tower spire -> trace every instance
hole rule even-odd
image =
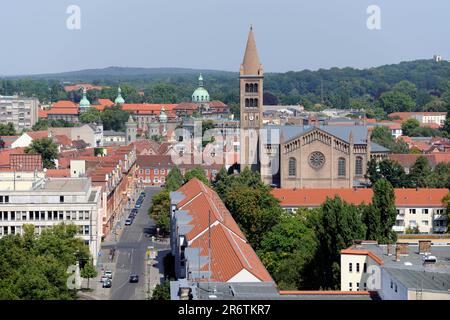
[[[262,69],[257,50],[252,26],[250,26],[250,29],[247,42],[246,48],[242,65],[243,73],[246,75],[260,75]]]

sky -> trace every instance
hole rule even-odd
[[[450,0],[210,0],[9,0],[0,2],[0,75],[41,74],[114,66],[129,67],[176,67],[238,71],[243,57],[249,26],[253,25],[259,56],[266,72],[280,72],[337,67],[366,68],[418,59],[430,59],[435,53],[450,61]],[[369,5],[376,5],[380,10],[379,29],[370,30],[367,26],[367,21],[373,13],[366,13]],[[67,10],[72,4],[80,8],[80,29],[68,29],[66,20],[75,21]]]

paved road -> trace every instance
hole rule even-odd
[[[151,205],[151,198],[162,189],[158,188],[145,188],[146,196],[144,201],[132,225],[126,226],[119,240],[115,245],[117,258],[115,273],[113,276],[113,285],[111,289],[111,300],[142,300],[148,298],[148,286],[146,279],[146,253],[148,246],[153,245],[150,238],[145,236],[145,233],[149,233],[154,228],[155,222],[147,216],[148,210]],[[139,275],[139,283],[129,283],[129,277],[131,273]]]

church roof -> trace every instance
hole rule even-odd
[[[261,65],[257,51],[256,44],[254,37],[253,30],[251,26],[250,31],[248,37],[246,49],[242,65],[244,75],[259,75],[259,72],[261,68]]]

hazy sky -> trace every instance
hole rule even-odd
[[[351,66],[361,68],[417,59],[430,58],[437,53],[450,60],[450,0],[216,0],[7,0],[0,2],[0,75],[46,73],[113,66],[146,67],[181,67],[238,71],[243,56],[249,25],[253,24],[260,57],[266,71],[271,72]],[[366,25],[368,5],[377,4],[381,10],[381,30],[369,30]],[[66,21],[69,16],[66,12],[68,5],[78,5],[81,10],[81,30],[69,30],[66,26]]]

